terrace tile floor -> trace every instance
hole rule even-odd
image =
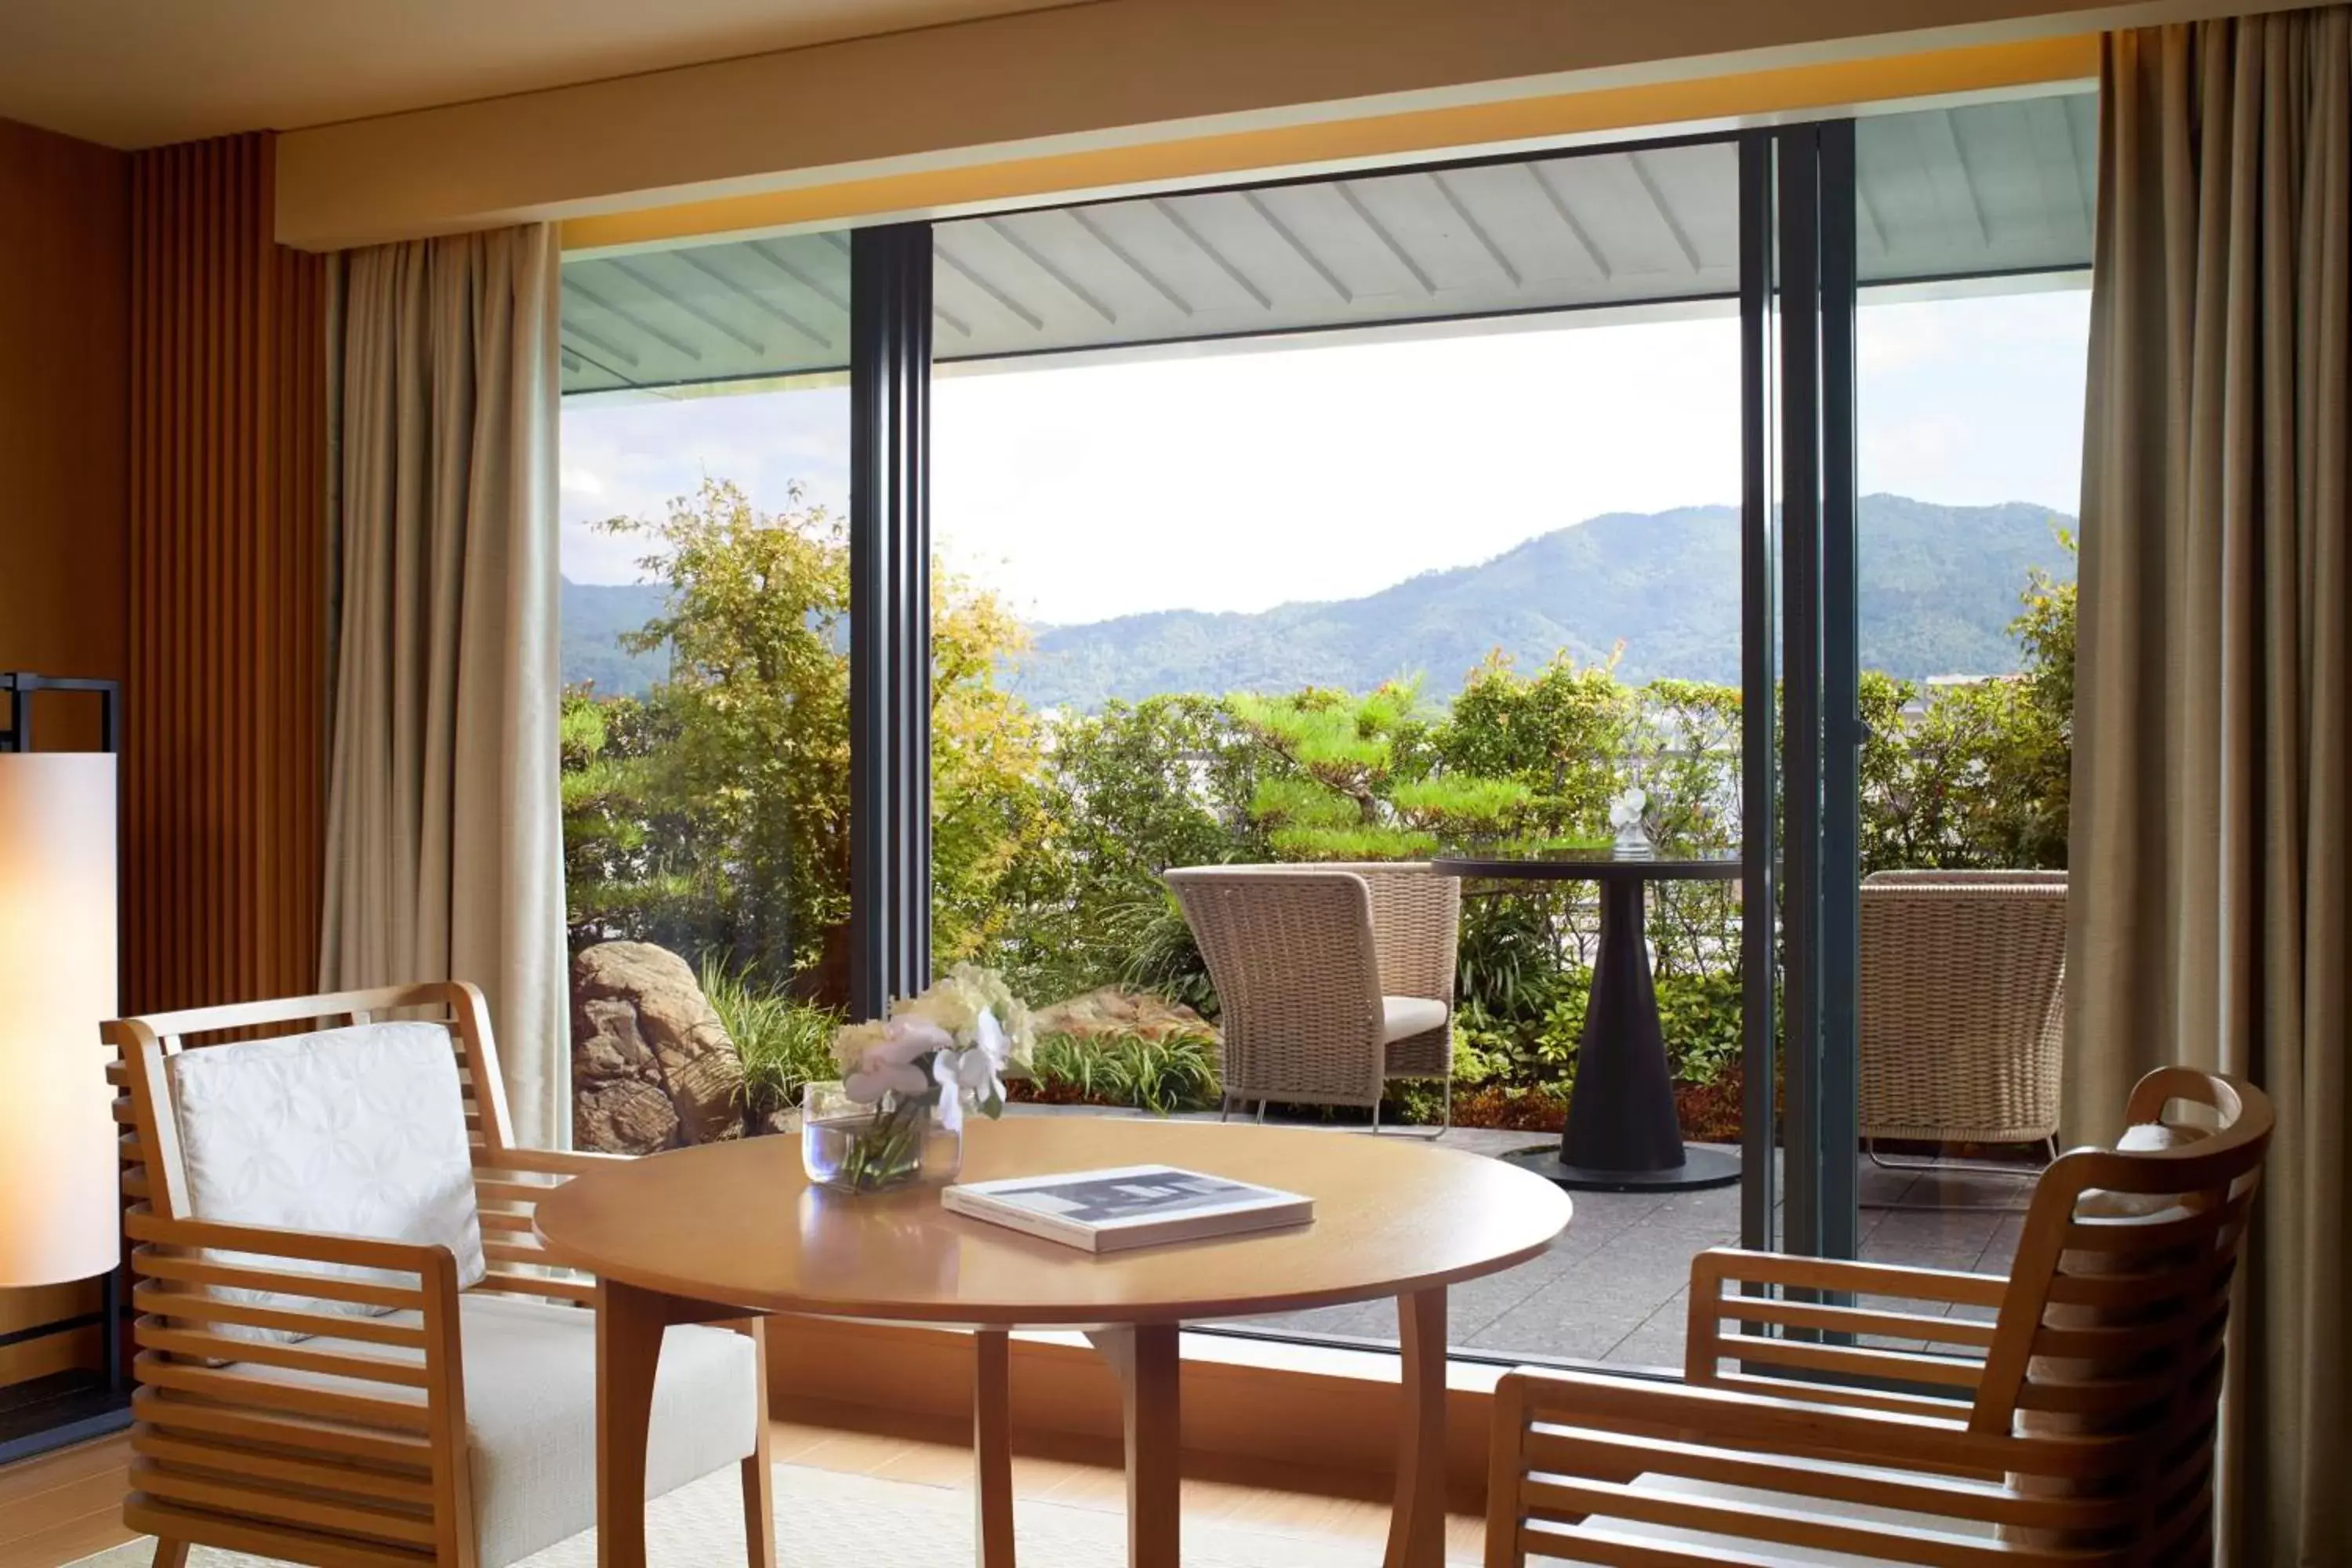
[[[1633,1367],[1678,1368],[1682,1360],[1690,1258],[1701,1249],[1738,1244],[1740,1189],[1734,1186],[1682,1194],[1574,1193],[1575,1215],[1567,1232],[1547,1253],[1514,1269],[1457,1286],[1449,1296],[1449,1343],[1458,1352],[1505,1358],[1558,1358]],[[1889,1170],[1858,1158],[1863,1258],[1869,1261],[1988,1273],[2005,1273],[2015,1248],[2031,1184],[2007,1173],[1964,1168],[1927,1173]],[[1375,1301],[1248,1321],[1246,1327],[1393,1344],[1397,1324],[1392,1302]],[[1495,1156],[1547,1142],[1544,1134],[1455,1128],[1436,1141],[1440,1146]],[[1906,1303],[1905,1310],[1933,1313],[1935,1305]]]

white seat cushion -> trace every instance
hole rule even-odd
[[[456,1258],[460,1289],[478,1283],[486,1273],[461,1089],[450,1033],[443,1024],[378,1024],[184,1050],[168,1058],[172,1108],[187,1178],[190,1218],[446,1247]],[[379,1309],[226,1288],[222,1295],[260,1304],[373,1316]],[[280,1270],[408,1283],[408,1278],[345,1265],[310,1264],[276,1258],[252,1260]],[[303,1337],[282,1331],[220,1324],[218,1332],[252,1341],[283,1342]]]
[[[501,1568],[593,1526],[595,1520],[595,1314],[574,1308],[477,1292],[459,1300],[467,1425],[480,1568]],[[719,1327],[679,1326],[667,1330],[656,1380],[647,1458],[646,1497],[656,1498],[753,1453],[757,1415],[757,1354],[751,1338]],[[379,1397],[423,1401],[423,1392],[247,1363],[239,1374]],[[375,1343],[320,1337],[307,1348],[383,1358],[421,1359],[421,1354]],[[419,1314],[404,1311],[390,1321],[416,1323]]]
[[[1446,1005],[1442,1002],[1428,998],[1384,995],[1381,999],[1382,1012],[1381,1044],[1391,1044],[1444,1026],[1448,1015]]]
[[[1991,1548],[1991,1528],[1979,1523],[1829,1499],[1796,1496],[1677,1476],[1646,1473],[1632,1481],[1635,1491],[1741,1510],[1798,1512],[1826,1521],[1885,1527],[1936,1537],[1951,1552]],[[1588,1560],[1575,1555],[1574,1541],[1580,1535],[1612,1537],[1655,1548],[1681,1548],[1710,1560],[1800,1564],[1811,1568],[1885,1568],[1891,1559],[1782,1543],[1601,1515],[1581,1525],[1544,1529],[1545,1547],[1529,1551],[1529,1563],[1584,1565]],[[1826,1467],[1867,1473],[1868,1467],[1841,1465]]]

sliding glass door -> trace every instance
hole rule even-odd
[[[2052,1152],[2061,1078],[2074,596],[2074,531],[2078,507],[2096,145],[2095,95],[2080,91],[1883,115],[1856,122],[1853,205],[1858,255],[1854,338],[1858,697],[1862,712],[1859,974],[1855,983],[1859,1252],[1874,1262],[2002,1272],[2018,1237],[2028,1181]]]
[[[2095,100],[2080,94],[2034,96],[1775,132],[1778,261],[1783,742],[1784,1246],[1792,1251],[1959,1268],[2003,1267],[2022,1186],[2055,1134],[2062,1012],[2074,602],[2071,513],[2077,490],[2093,198]]]
[[[1633,878],[1635,973],[1601,1008],[1593,979],[1610,952],[1601,876],[1467,878],[1459,934],[1451,1144],[1557,1170],[1572,1106],[1603,1125],[1660,1121],[1675,1157],[1579,1173],[1579,1224],[1549,1257],[1456,1293],[1449,1337],[1458,1352],[1651,1367],[1677,1361],[1690,1257],[1708,1245],[1775,1243],[1776,726],[1771,388],[1770,137],[1713,135],[1008,213],[933,226],[934,720],[965,738],[936,752],[933,955],[1004,967],[1044,1012],[1047,1043],[1028,1094],[1057,1114],[1215,1110],[1217,997],[1159,872],[1192,861],[1415,859],[1484,844],[1517,857],[1609,853],[1611,799],[1638,787],[1662,863],[1688,858],[1704,875]],[[1254,1325],[1256,1331],[1374,1342],[1393,1338],[1393,1312],[1379,1304]],[[1400,1083],[1380,1120],[1435,1129],[1450,1110],[1444,1083]],[[1645,1049],[1649,1098],[1633,1104],[1594,1058]],[[1368,1114],[1276,1104],[1285,1119],[1366,1126]]]
[[[1160,872],[1195,861],[1419,859],[1478,847],[1519,858],[1611,855],[1613,805],[1638,791],[1658,870],[1465,880],[1449,1081],[1400,1082],[1379,1113],[1576,1184],[1580,1218],[1553,1255],[1458,1293],[1450,1337],[1461,1353],[1654,1367],[1677,1362],[1690,1256],[1714,1244],[1856,1256],[1883,1179],[1857,1160],[1872,1056],[1863,880],[1924,817],[1912,784],[1961,709],[1937,706],[1983,614],[1938,603],[1944,575],[2010,563],[1910,478],[1941,409],[1884,416],[1923,389],[1889,376],[1938,325],[1915,310],[2063,264],[2071,109],[2039,100],[1929,121],[1899,116],[1492,157],[814,235],[757,237],[566,264],[567,561],[614,584],[566,597],[583,688],[567,709],[575,932],[668,941],[725,989],[768,1110],[821,1060],[826,1008],[867,1015],[957,961],[1002,967],[1044,1015],[1047,1042],[1020,1114],[1215,1114],[1218,998]],[[1611,1164],[1575,1147],[1584,1124],[1648,1119],[1696,1157]],[[1339,1310],[1253,1331],[1385,1342],[1387,1314]],[[627,604],[639,631],[590,648],[587,611]],[[747,492],[708,489],[663,517],[648,485],[682,492],[742,469]],[[1624,1102],[1629,1043],[1644,1051],[1644,1103]],[[1345,1125],[1364,1112],[1276,1106],[1289,1119]]]
[[[850,235],[807,233],[564,261],[561,338],[561,776],[567,932],[572,955],[573,1134],[581,1147],[635,1154],[785,1126],[804,1079],[825,1072],[824,1034],[851,993],[852,774],[864,743],[850,729],[854,668],[867,637],[852,603],[858,547],[849,530],[856,444],[849,384],[854,296]],[[649,1001],[698,985],[715,1005],[739,1060]]]
[[[1783,971],[1782,1244],[1790,1250],[1835,1258],[1853,1255],[1853,1064],[1859,710],[1855,697],[1853,370],[1853,236],[1852,121],[1789,128],[1773,134],[1779,419],[1782,842],[1780,851]]]

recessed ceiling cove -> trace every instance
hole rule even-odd
[[[257,129],[288,130],[1053,6],[1068,0],[6,0],[0,7],[0,116],[117,147],[136,148]]]

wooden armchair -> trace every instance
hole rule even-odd
[[[533,1205],[548,1190],[613,1156],[514,1149],[484,998],[470,984],[428,984],[119,1020],[109,1026],[121,1089],[138,1354],[126,1524],[157,1537],[157,1568],[179,1568],[192,1542],[325,1568],[501,1568],[595,1523],[595,1282],[551,1266],[530,1230]],[[646,1495],[656,1495],[740,1460],[751,1563],[772,1567],[762,1340],[755,1325],[669,1330],[658,1370]],[[198,1047],[193,1037],[225,1033],[241,1037]]]
[[[1255,1100],[1262,1118],[1266,1101],[1370,1107],[1376,1131],[1385,1085],[1392,1079],[1443,1079],[1447,1113],[1433,1136],[1450,1123],[1453,1001],[1460,913],[1460,882],[1422,863],[1211,866],[1171,869],[1164,873],[1208,965],[1221,1005],[1222,1073],[1225,1107]]]
[[[1601,1375],[1515,1373],[1501,1380],[1494,1417],[1486,1552],[1489,1568],[1548,1560],[1639,1568],[1861,1561],[1968,1568],[1977,1564],[2209,1566],[2213,1558],[2213,1456],[2231,1286],[2271,1131],[2273,1112],[2262,1092],[2233,1079],[2168,1068],[2142,1079],[2129,1102],[2130,1131],[2118,1149],[2069,1152],[2040,1177],[2010,1278],[1717,1250],[1695,1258],[1685,1380],[1666,1385]],[[2221,1125],[2209,1135],[2159,1121],[2172,1100],[2208,1108]]]

